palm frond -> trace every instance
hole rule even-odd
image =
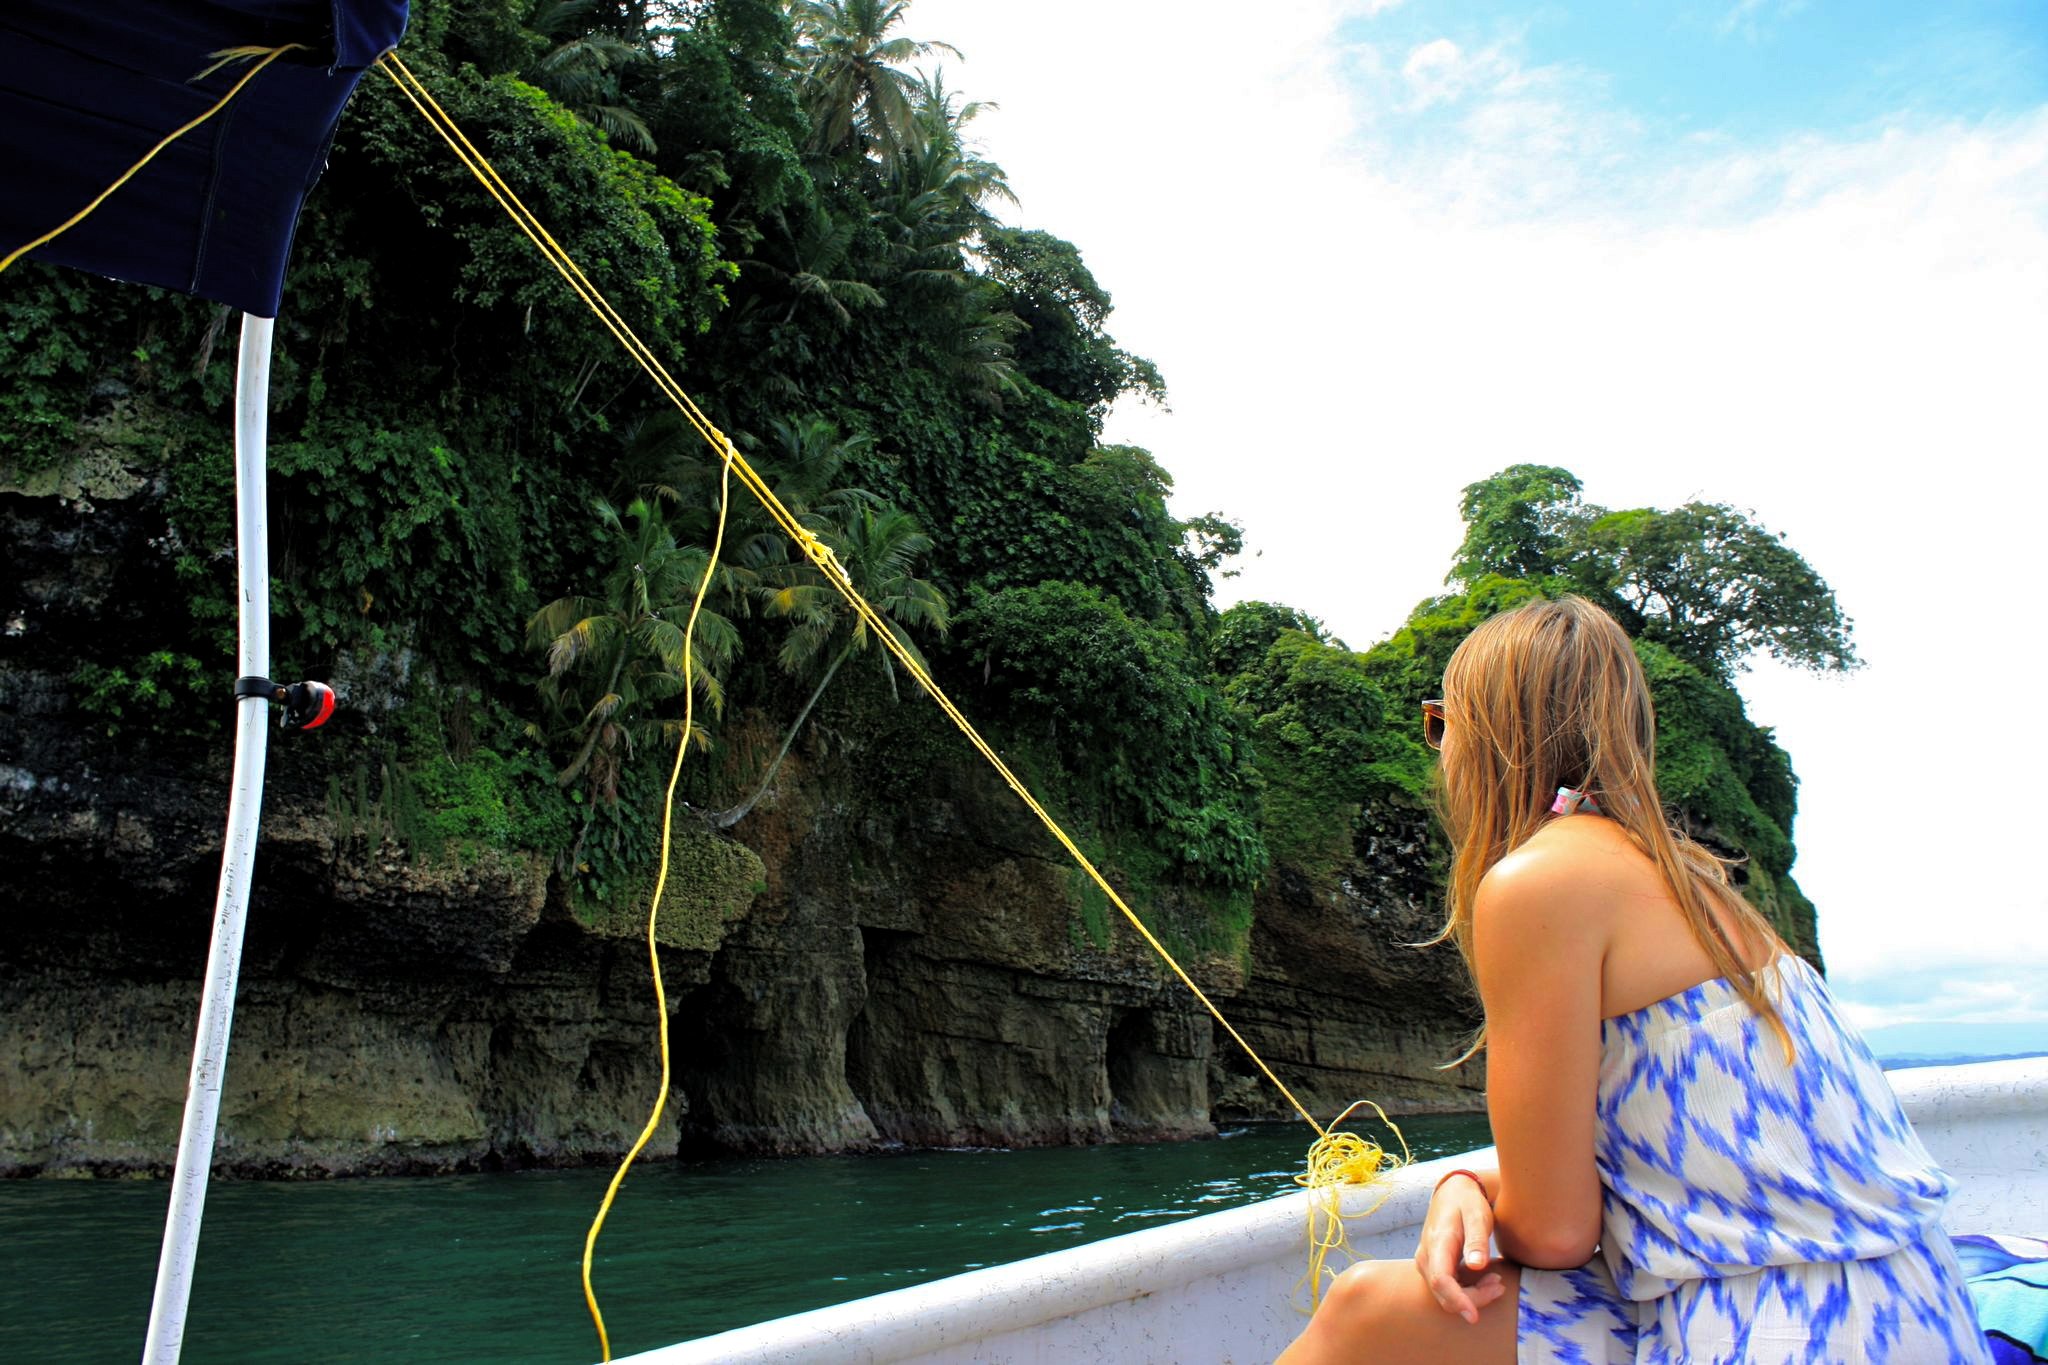
[[[584,717],[584,725],[598,725],[609,720],[623,703],[623,697],[616,692],[607,692],[602,696],[589,708]]]

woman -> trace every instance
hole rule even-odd
[[[1594,605],[1572,598],[1532,603],[1487,621],[1456,651],[1444,675],[1444,701],[1424,704],[1431,742],[1441,748],[1441,802],[1455,850],[1446,930],[1471,969],[1484,1007],[1489,1109],[1499,1167],[1446,1175],[1431,1200],[1414,1262],[1363,1262],[1342,1273],[1281,1365],[1327,1362],[1988,1362],[1940,1214],[1951,1184],[1921,1146],[1865,1044],[1839,1016],[1819,977],[1732,888],[1720,861],[1666,824],[1652,775],[1654,721],[1644,674],[1624,632]]]

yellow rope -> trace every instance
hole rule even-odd
[[[268,65],[286,52],[302,48],[301,44],[287,44],[276,48],[246,47],[228,49],[208,54],[217,60],[212,65],[192,79],[201,80],[233,61],[261,55],[262,60],[246,73],[209,109],[158,141],[147,153],[83,208],[55,228],[0,258],[0,273],[4,271],[26,253],[52,241],[82,221],[172,143],[203,124],[219,112]]]
[[[1062,828],[1017,777],[851,583],[832,550],[798,522],[723,432],[716,428],[517,197],[393,53],[382,59],[389,75],[432,122],[467,165],[634,358],[781,527],[824,572],[827,579],[886,648],[1011,787],[1166,964],[1319,1135],[1325,1131],[1221,1013]]]
[[[1244,1038],[910,652],[872,605],[855,588],[833,550],[799,522],[724,433],[711,422],[651,351],[394,52],[379,60],[387,75],[579,297],[720,458],[728,478],[736,475],[783,531],[791,537],[863,623],[1005,781],[1157,955],[1317,1135],[1302,1182],[1317,1191],[1342,1183],[1368,1183],[1397,1162],[1354,1135],[1326,1130]],[[605,1332],[589,1284],[588,1266],[598,1229],[594,1224],[585,1246],[585,1291],[602,1340]],[[1321,1255],[1312,1253],[1312,1273],[1319,1273],[1328,1250],[1342,1245],[1341,1219]],[[669,1075],[663,1010],[664,1096]]]
[[[683,636],[683,668],[685,707],[682,732],[665,795],[658,874],[651,898],[647,927],[647,942],[656,999],[661,1069],[661,1081],[656,1100],[641,1133],[616,1170],[586,1237],[582,1262],[582,1281],[585,1298],[599,1337],[603,1362],[611,1359],[608,1335],[592,1284],[592,1263],[596,1241],[628,1170],[656,1130],[671,1087],[671,1053],[664,986],[656,937],[656,924],[669,869],[675,791],[694,726],[694,680],[692,647],[694,632],[721,555],[726,531],[731,467],[728,461],[721,476],[718,521],[711,554],[694,598]]]
[[[1369,1206],[1347,1215],[1343,1210],[1341,1188],[1348,1185],[1373,1185],[1381,1174],[1408,1163],[1413,1157],[1402,1132],[1376,1103],[1363,1099],[1347,1107],[1309,1149],[1305,1170],[1294,1181],[1310,1190],[1307,1211],[1310,1258],[1306,1277],[1311,1309],[1319,1303],[1330,1253],[1348,1249],[1344,1218],[1368,1216],[1382,1205],[1392,1192],[1384,1188]],[[1402,1144],[1402,1154],[1398,1159],[1380,1145],[1348,1132],[1335,1131],[1360,1105],[1369,1105]]]

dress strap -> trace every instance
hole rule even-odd
[[[1600,806],[1590,793],[1567,787],[1559,787],[1550,812],[1556,815],[1568,815],[1576,813],[1602,814]]]

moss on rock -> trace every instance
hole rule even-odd
[[[668,872],[655,937],[662,946],[706,952],[717,951],[732,926],[744,918],[766,886],[766,867],[759,855],[749,847],[686,819],[677,822],[672,835]],[[634,937],[644,934],[648,905],[656,880],[652,867],[630,883],[630,894],[579,900],[576,918],[593,931],[606,937]]]

